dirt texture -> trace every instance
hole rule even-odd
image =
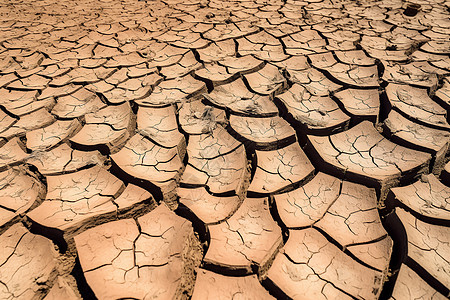
[[[401,300],[450,299],[450,1],[442,0],[113,0],[0,0],[0,300],[225,299],[364,299]]]

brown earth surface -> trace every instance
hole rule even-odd
[[[41,0],[0,0],[0,300],[161,299],[329,299],[449,299],[450,295],[450,6],[449,0],[153,0],[89,0],[69,1]]]

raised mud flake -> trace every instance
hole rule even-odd
[[[203,48],[207,47],[210,42],[202,38],[202,37],[199,33],[193,32],[190,30],[183,30],[185,31],[178,32],[177,35],[177,40],[176,40],[170,43],[173,45],[179,47],[192,49],[196,49]]]
[[[387,271],[392,250],[392,240],[389,238],[381,223],[377,208],[377,197],[374,189],[370,189],[362,185],[357,184],[344,181],[342,184],[340,194],[327,210],[325,214],[313,225],[318,228],[324,231],[342,246],[342,248],[347,250],[361,261],[381,272]]]
[[[277,209],[283,223],[289,228],[299,228],[313,226],[322,230],[335,240],[342,248],[347,250],[363,262],[379,270],[384,270],[388,267],[392,244],[391,240],[386,235],[377,212],[377,200],[374,190],[346,181],[342,182],[338,179],[320,172],[309,182],[296,190],[274,196],[277,205]]]
[[[183,77],[169,80],[162,81],[159,85],[155,87],[151,94],[147,97],[134,101],[138,104],[144,106],[166,106],[170,104],[178,103],[197,95],[201,94],[202,92],[206,92],[206,87],[205,83],[195,79],[190,75],[188,75]]]
[[[106,106],[96,94],[84,88],[82,88],[69,95],[59,97],[57,100],[57,104],[52,109],[51,113],[61,118],[76,118],[84,115],[88,113],[95,112],[102,108]]]
[[[375,59],[368,56],[367,56],[363,50],[353,50],[349,51],[336,51],[334,52],[336,56],[341,62],[349,65],[370,66],[375,64]]]
[[[229,73],[236,73],[245,74],[255,72],[260,69],[264,67],[264,62],[250,55],[245,55],[239,57],[229,56],[224,58],[224,59],[219,61],[219,64],[225,66]]]
[[[441,183],[434,175],[430,174],[422,176],[421,180],[407,186],[393,188],[391,190],[396,199],[417,213],[426,217],[444,220],[450,220],[450,188]]]
[[[358,118],[366,119],[370,121],[377,123],[380,109],[380,102],[379,91],[375,89],[353,89],[349,88],[335,93],[334,95],[344,106],[346,111],[354,116]]]
[[[33,151],[40,151],[48,149],[62,142],[64,142],[80,129],[82,126],[78,120],[74,119],[75,120],[58,120],[52,124],[48,126],[34,130],[26,132],[26,137],[27,141],[26,144],[27,148]]]
[[[65,142],[59,146],[50,150],[33,152],[27,160],[27,163],[31,164],[37,167],[39,171],[42,175],[52,175],[72,172],[93,165],[103,165],[106,158],[101,155],[98,151],[92,151],[86,152],[72,149]]]
[[[154,42],[156,43],[151,43],[148,47],[140,51],[141,54],[144,54],[144,56],[151,60],[151,63],[156,66],[161,67],[173,65],[180,61],[184,54],[190,50],[172,46],[165,43]]]
[[[301,183],[314,173],[314,168],[306,155],[297,142],[284,148],[270,151],[256,151],[256,157],[257,167],[253,178],[248,190],[249,195],[250,194],[262,195],[282,192],[284,189],[300,183]]]
[[[316,30],[305,30],[297,33],[291,34],[287,36],[282,38],[282,40],[286,47],[286,53],[292,55],[306,55],[310,54],[326,52],[328,50],[325,48],[326,44],[326,40],[323,39]]]
[[[390,84],[386,88],[386,93],[391,105],[402,113],[403,113],[414,119],[431,126],[439,128],[450,129],[450,125],[448,124],[446,119],[447,111],[429,97],[426,89],[416,88],[408,85]]]
[[[55,86],[62,86],[71,83],[79,84],[88,83],[92,83],[100,81],[110,76],[115,70],[111,68],[106,68],[102,66],[94,69],[80,67],[73,69],[67,73],[63,75],[56,77],[51,80],[49,84]]]
[[[435,290],[418,275],[411,269],[406,265],[402,263],[395,285],[392,295],[390,299],[395,300],[423,299],[438,300],[449,299]]]
[[[246,198],[242,204],[232,217],[224,222],[217,225],[209,225],[211,239],[211,243],[207,252],[204,258],[205,263],[214,265],[232,270],[243,269],[250,273],[252,266],[257,266],[260,270],[264,269],[267,262],[268,262],[282,242],[281,230],[271,216],[269,210],[267,198]]]
[[[120,50],[116,47],[117,40],[116,42],[113,38],[101,38],[103,44],[96,44],[95,47],[92,52],[93,56],[92,57],[96,59],[107,58],[112,58],[112,57],[121,55],[121,54]],[[111,42],[112,45],[107,45]]]
[[[120,67],[126,67],[135,66],[146,62],[148,61],[139,54],[140,53],[134,52],[130,52],[128,53],[114,56],[109,59],[104,66],[109,68]]]
[[[25,152],[25,146],[18,137],[14,137],[1,147],[0,148],[0,169],[3,169],[4,167],[16,165],[21,163],[28,158],[29,155]]]
[[[377,87],[379,84],[377,67],[373,64],[367,66],[363,66],[356,64],[347,64],[339,62],[336,60],[331,52],[314,54],[308,56],[313,66],[326,71],[337,80],[345,84],[360,87]]]
[[[65,233],[67,239],[69,239],[75,231],[84,226],[89,225],[93,218],[103,214],[107,214],[116,212],[117,208],[113,200],[123,191],[124,187],[123,183],[101,166],[94,166],[94,167],[80,171],[68,174],[51,176],[46,176],[48,189],[46,198],[41,205],[26,215],[35,222],[43,226],[57,229]]]
[[[284,93],[276,96],[277,98],[281,100],[286,107],[288,112],[292,115],[295,120],[305,125],[310,131],[318,130],[331,132],[337,128],[346,128],[350,121],[350,117],[343,112],[339,107],[336,102],[327,96],[318,97],[313,95],[304,87],[298,84],[294,84],[291,88]]]
[[[434,278],[446,287],[450,286],[450,271],[448,267],[449,257],[450,236],[448,227],[434,225],[420,221],[412,215],[400,208],[396,208],[396,213],[403,225],[406,231],[407,243],[407,252],[408,258],[412,259]]]
[[[3,299],[38,299],[43,297],[56,278],[58,265],[58,254],[55,250],[51,241],[41,236],[32,234],[20,223],[12,226],[4,233],[0,237],[0,243],[2,246],[0,249],[0,283],[0,294]]]
[[[253,275],[241,277],[224,276],[213,272],[201,269],[197,269],[197,277],[192,298],[194,300],[227,300],[236,297],[244,299],[258,299],[265,300],[274,299],[260,284],[256,275]]]
[[[181,183],[190,186],[203,186],[213,193],[231,193],[239,195],[242,191],[242,186],[246,179],[247,175],[247,161],[244,146],[235,139],[222,127],[218,127],[209,134],[195,135],[191,136],[187,149],[189,158],[187,167],[181,179]]]
[[[0,137],[4,138],[9,139],[15,136],[24,136],[26,132],[32,130],[47,126],[54,122],[55,118],[44,108],[38,110],[26,115],[20,116],[18,120],[13,124],[5,131],[0,133]]]
[[[253,91],[259,94],[266,95],[274,95],[286,86],[286,80],[275,66],[270,64],[266,64],[262,69],[244,76],[250,87]]]
[[[238,22],[229,24],[224,23],[220,24],[214,24],[214,28],[204,33],[203,37],[207,39],[215,42],[224,41],[230,39],[235,39],[247,35],[254,33],[258,31],[258,27],[254,26],[248,21],[242,21]]]
[[[168,106],[166,107],[157,108],[145,107],[139,107],[137,114],[137,127],[139,132],[143,135],[147,136],[159,145],[170,148],[176,147],[182,155],[180,157],[184,157],[183,153],[185,144],[185,137],[179,132],[176,115],[176,111],[174,106]]]
[[[413,62],[405,65],[399,64],[389,64],[385,65],[385,70],[383,75],[383,79],[389,82],[396,83],[405,84],[409,84],[427,88],[435,88],[438,84],[438,79],[436,74],[427,70],[422,69],[423,65],[418,65],[424,62]]]
[[[225,128],[219,126],[210,133],[200,135],[196,135],[190,136],[188,147],[187,147],[189,158],[198,159],[212,159],[219,156],[224,155],[231,152],[237,148],[242,144],[229,134]]]
[[[391,142],[382,136],[369,121],[364,121],[349,130],[326,137],[308,135],[311,145],[315,150],[319,159],[325,163],[325,167],[332,172],[348,178],[353,178],[362,183],[375,185],[384,191],[387,186],[407,175],[411,176],[423,172],[424,168],[427,168],[432,155],[421,152],[405,148]]]
[[[201,134],[210,132],[216,128],[219,124],[223,124],[227,123],[225,111],[214,107],[203,104],[201,100],[194,100],[187,102],[183,102],[178,105],[178,120],[181,127],[186,133],[191,134]]]
[[[267,117],[268,116],[274,116],[278,114],[278,110],[274,103],[270,100],[268,96],[263,96],[255,94],[249,91],[242,80],[240,78],[230,83],[216,87],[210,94],[204,94],[204,97],[213,104],[231,111],[232,113],[253,116]]]
[[[236,73],[230,73],[227,68],[214,62],[212,63],[204,64],[204,67],[195,71],[195,75],[200,78],[204,80],[209,80],[215,86],[231,82],[238,74]]]
[[[86,123],[78,133],[69,140],[82,148],[93,149],[89,147],[99,147],[99,150],[106,151],[105,149],[101,149],[101,147],[107,147],[112,152],[118,150],[126,141],[130,135],[132,124],[132,111],[129,103],[125,103],[117,106],[108,106],[96,112],[85,115],[85,119]]]
[[[443,84],[437,91],[436,89],[435,96],[436,96],[442,101],[446,104],[443,104],[448,108],[450,108],[450,77],[447,77],[443,79]]]
[[[13,73],[8,73],[10,74],[4,74],[0,75],[0,87],[2,87],[6,86],[12,82],[13,82],[19,78]]]
[[[141,212],[145,211],[149,209],[153,209],[156,202],[154,200],[152,195],[146,190],[140,187],[130,183],[126,187],[124,191],[113,201],[117,206],[120,213],[137,212],[137,211]]]
[[[359,32],[353,32],[360,28],[354,29],[350,27],[348,28],[340,28],[334,31],[330,32],[325,32],[321,33],[327,38],[327,44],[326,48],[330,50],[347,50],[349,51],[357,49],[355,43],[359,42],[361,38]]]
[[[59,275],[49,292],[45,297],[43,300],[58,300],[62,299],[71,300],[80,300],[82,299],[79,293],[74,287],[69,284],[67,279]],[[73,278],[71,281],[75,281]]]
[[[312,226],[314,224],[322,218],[328,209],[336,200],[339,196],[342,183],[338,178],[319,172],[311,181],[300,187],[292,191],[275,195],[274,196],[278,213],[283,223],[289,228],[296,228]]]
[[[36,178],[28,173],[26,169],[22,167],[18,167],[16,168],[11,168],[0,173],[0,228],[11,220],[16,216],[24,213],[29,209],[39,200],[45,195],[45,189],[42,183]]]
[[[449,149],[450,139],[450,133],[447,131],[430,128],[413,122],[405,118],[393,109],[388,116],[384,123],[392,137],[399,140],[399,142],[404,144],[411,148],[417,148],[430,153],[434,156],[433,172],[438,174],[444,166],[445,162],[445,157]]]
[[[230,115],[230,127],[238,134],[245,139],[254,143],[257,148],[263,148],[269,150],[276,148],[282,145],[296,140],[295,131],[290,125],[289,123],[279,116],[265,118],[249,117],[243,117],[234,115]]]
[[[290,57],[286,54],[282,45],[281,44],[275,45],[266,44],[262,43],[254,43],[245,38],[236,39],[236,43],[238,44],[238,50],[239,54],[243,56],[252,55],[256,57],[261,60],[264,60],[270,62],[276,62],[284,60]]]
[[[179,201],[193,212],[200,220],[206,224],[217,223],[226,219],[232,215],[237,209],[241,203],[238,197],[239,196],[223,197],[214,196],[208,193],[204,187],[194,188],[185,188],[179,187],[176,192],[180,198]]]
[[[176,148],[164,148],[154,143],[147,138],[139,134],[135,134],[132,138],[130,138],[121,150],[111,156],[114,163],[125,173],[135,178],[151,182],[158,186],[175,179],[178,177],[183,166],[181,159]]]
[[[79,65],[80,67],[93,68],[91,69],[96,68],[105,65],[105,64],[108,60],[105,58],[84,58],[86,59],[82,59],[79,61]],[[51,77],[55,77],[57,76],[53,76]],[[52,66],[51,64],[50,66]]]
[[[419,50],[420,51],[416,51],[412,54],[412,58],[414,61],[425,62],[429,63],[431,66],[439,68],[445,70],[449,71],[450,69],[450,59],[448,56],[442,55],[433,54],[426,52],[421,51]]]
[[[382,286],[385,274],[363,266],[341,251],[313,228],[301,230],[289,230],[290,235],[287,243],[277,256],[268,272],[267,277],[289,297],[295,299],[325,299],[350,299],[354,298],[365,299],[378,299]]]
[[[39,75],[34,74],[28,77],[18,79],[8,84],[8,88],[25,90],[29,90],[44,89],[50,81],[52,80]]]
[[[311,68],[304,70],[292,70],[288,69],[288,73],[292,82],[296,83],[301,85],[307,89],[310,94],[317,96],[328,96],[332,92],[337,90],[342,87],[342,86],[332,82],[327,78],[322,73],[315,69]]]
[[[193,71],[202,67],[202,64],[197,61],[192,51],[190,51],[183,55],[180,61],[173,65],[162,67],[160,73],[167,79],[173,79],[184,76]]]
[[[421,50],[423,50],[427,52],[438,54],[447,54],[447,56],[450,52],[450,43],[447,41],[428,41],[428,42],[421,46]]]
[[[345,84],[361,87],[377,87],[379,84],[378,71],[376,66],[361,66],[349,65],[341,63],[338,63],[334,65],[325,69],[327,71],[335,78],[341,82]]]
[[[262,44],[274,46],[281,45],[280,41],[276,38],[265,31],[259,31],[259,32],[245,36],[245,39],[255,44]]]
[[[135,78],[140,77],[151,74],[157,72],[157,67],[153,66],[151,62],[147,62],[149,63],[143,63],[138,65],[132,66],[126,68],[126,73],[129,78]]]
[[[289,58],[282,61],[276,62],[272,62],[270,63],[278,67],[283,70],[292,71],[298,71],[305,70],[310,68],[310,65],[308,64],[307,57],[305,56],[293,56]]]
[[[374,36],[362,35],[361,45],[368,54],[372,57],[384,61],[391,62],[402,62],[407,60],[408,56],[405,50],[387,50],[390,49],[395,49],[394,45],[390,44],[384,39],[378,36]]]
[[[310,61],[311,61],[311,65],[319,69],[325,69],[330,67],[338,63],[332,52],[324,52],[326,53],[311,54],[307,56]]]
[[[107,223],[88,230],[75,237],[75,241],[82,268],[88,284],[99,299],[135,298],[142,299],[152,298],[171,299],[180,297],[183,292],[189,293],[193,285],[189,278],[193,275],[193,269],[199,265],[199,255],[192,226],[188,221],[177,216],[163,204],[137,220],[128,219]]]
[[[39,100],[43,100],[49,98],[54,98],[59,97],[66,96],[73,93],[82,88],[81,86],[72,84],[67,84],[67,85],[56,87],[49,86],[42,90],[41,89],[41,94],[38,94],[36,99]]]
[[[34,90],[29,91],[0,89],[0,104],[9,112],[17,116],[28,114],[37,110],[44,107],[49,108],[54,105],[55,101],[52,99],[40,99],[38,91]]]
[[[132,101],[143,98],[149,95],[154,87],[162,80],[162,77],[155,73],[153,73],[140,77],[128,79],[123,82],[119,83],[115,88],[108,90],[104,92],[100,91],[109,102],[115,104],[120,104],[125,102]]]
[[[0,132],[4,132],[5,131],[16,122],[17,122],[17,119],[11,116],[2,110],[0,110]]]
[[[233,40],[229,39],[230,40],[225,40],[212,43],[208,46],[204,48],[196,50],[200,54],[200,58],[204,63],[216,62],[220,61],[227,57],[235,56],[235,44]]]

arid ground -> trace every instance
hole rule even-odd
[[[450,130],[448,110],[450,106],[450,2],[445,0],[303,0],[121,0],[21,0],[0,0],[0,300],[153,299],[193,299],[197,300],[328,299],[448,299],[450,285]]]

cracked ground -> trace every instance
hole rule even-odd
[[[347,299],[434,300],[450,298],[450,2],[446,0],[187,0],[89,0],[69,1],[41,0],[0,0],[0,300],[223,299]]]

